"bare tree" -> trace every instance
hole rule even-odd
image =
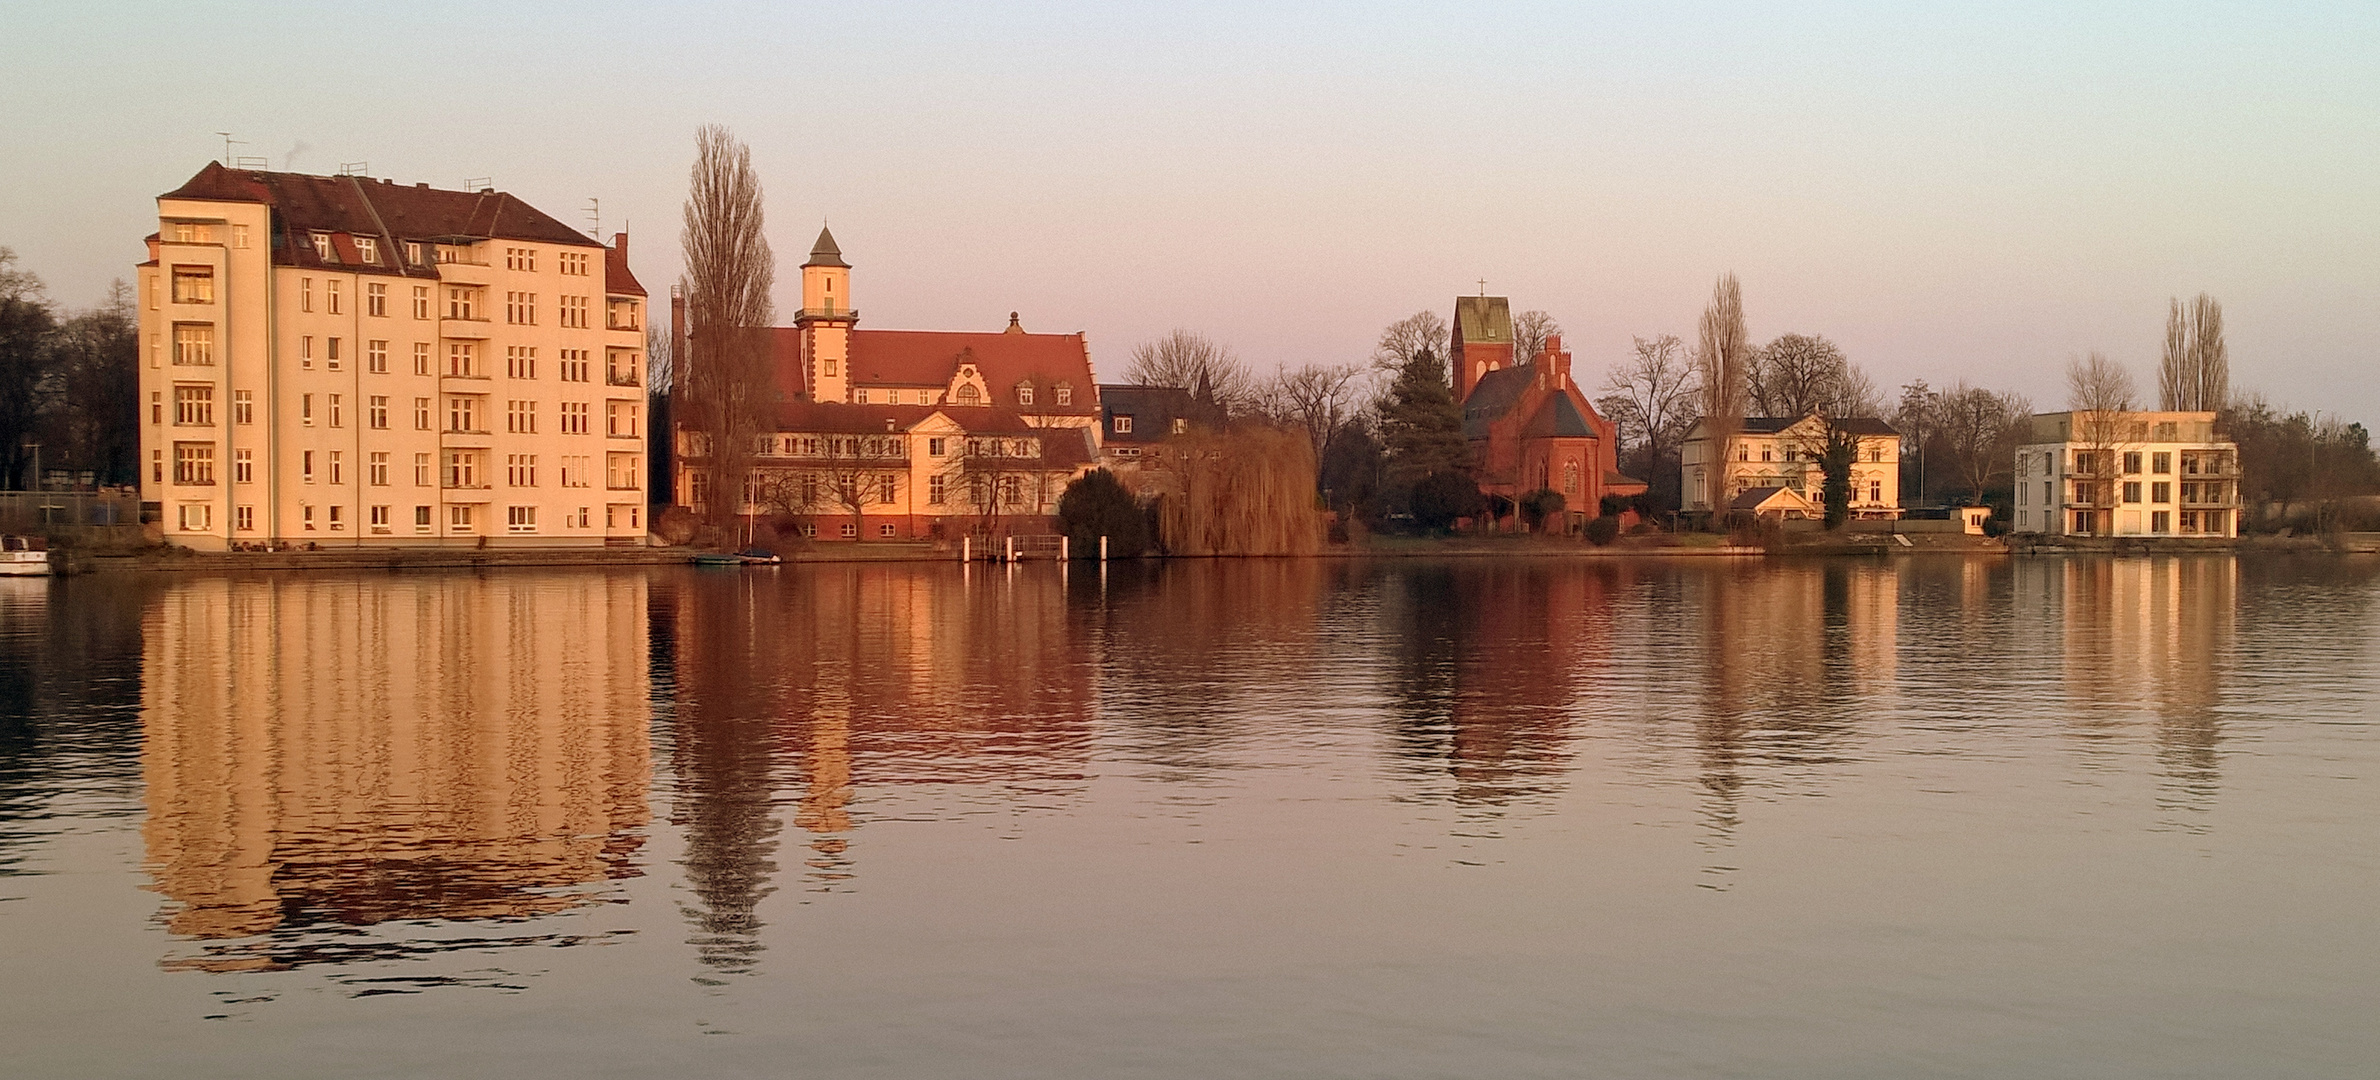
[[[1451,340],[1450,329],[1445,319],[1432,311],[1423,310],[1384,329],[1373,351],[1372,364],[1375,369],[1393,374],[1402,371],[1418,354],[1426,351],[1434,355],[1443,355]]]
[[[1925,501],[1926,467],[1925,454],[1930,438],[1935,433],[1940,395],[1929,387],[1925,380],[1919,379],[1903,385],[1899,405],[1893,417],[1894,424],[1903,436],[1903,464],[1914,462],[1916,501],[1921,504]],[[1905,477],[1912,471],[1904,467],[1904,486],[1908,487]]]
[[[2223,331],[2221,305],[2207,294],[2201,293],[2186,306],[2177,298],[2171,302],[2164,352],[2159,373],[2160,408],[2173,411],[2220,411],[2225,408],[2228,391],[2228,356]]]
[[[1563,329],[1555,318],[1543,310],[1529,310],[1513,316],[1513,330],[1516,366],[1530,364],[1551,338],[1562,335]]]
[[[2012,393],[1998,393],[1958,381],[1936,396],[1932,410],[1937,425],[1936,435],[1959,479],[1970,490],[1971,505],[1980,505],[1989,484],[2011,473],[2015,447],[2021,442],[2020,426],[2026,423],[2032,410],[2029,400]]]
[[[2095,350],[2070,362],[2067,372],[2072,427],[2070,434],[2077,448],[2072,471],[2070,502],[2093,511],[2091,532],[2102,534],[2112,533],[2120,450],[2130,430],[2129,414],[2134,410],[2136,389],[2130,372]]]
[[[53,340],[56,318],[41,282],[32,272],[17,270],[15,252],[0,246],[0,488],[14,487],[29,469],[30,450],[25,445],[45,411],[55,389],[53,376],[57,353]]]
[[[1686,357],[1684,343],[1674,335],[1663,334],[1653,339],[1635,338],[1633,354],[1628,361],[1608,372],[1595,406],[1619,426],[1622,445],[1628,449],[1638,475],[1654,481],[1675,470],[1679,448],[1695,421],[1699,394],[1695,368]]]
[[[684,210],[683,243],[686,272],[681,281],[690,317],[686,355],[672,360],[684,364],[684,418],[689,427],[706,434],[714,497],[708,513],[713,523],[724,523],[743,508],[716,495],[745,489],[761,414],[772,397],[768,329],[773,322],[773,255],[765,238],[761,186],[746,146],[721,125],[706,125],[697,131],[697,151]]]
[[[1189,390],[1234,413],[1248,408],[1256,391],[1255,380],[1248,368],[1231,350],[1196,331],[1178,328],[1163,337],[1134,347],[1127,370],[1127,378],[1140,385],[1176,387]]]
[[[1786,334],[1753,353],[1747,368],[1747,389],[1756,414],[1773,417],[1798,418],[1815,414],[1839,418],[1878,413],[1875,387],[1832,341],[1816,335]]]
[[[1727,488],[1725,463],[1733,457],[1732,442],[1741,425],[1748,402],[1748,366],[1752,349],[1744,319],[1740,283],[1731,271],[1718,278],[1712,298],[1699,320],[1695,363],[1702,415],[1719,490],[1713,493],[1712,505],[1724,505],[1733,495]]]
[[[1365,396],[1365,369],[1356,365],[1310,365],[1283,371],[1268,382],[1260,398],[1263,403],[1261,410],[1273,423],[1303,430],[1311,444],[1316,462],[1322,460],[1331,441],[1360,413]]]
[[[865,508],[896,501],[898,485],[908,472],[907,435],[898,432],[879,435],[834,434],[793,438],[796,466],[771,468],[756,475],[750,501],[775,512],[817,517],[830,513],[848,515],[853,527],[852,539],[865,540]]]
[[[1071,475],[1048,440],[1067,437],[1073,429],[1053,428],[1034,436],[970,435],[963,440],[963,453],[948,458],[942,472],[950,500],[969,509],[977,518],[975,531],[987,538],[1002,534],[1006,518],[1012,515],[1036,516],[1059,495]]]

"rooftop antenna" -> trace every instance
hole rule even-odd
[[[340,163],[338,175],[343,176],[369,176],[369,165],[367,161]]]
[[[479,178],[466,178],[463,183],[466,191],[475,192],[493,190],[492,177],[481,177]]]
[[[589,230],[590,236],[600,241],[602,236],[599,198],[590,197],[584,210],[585,215],[589,218],[592,224]]]
[[[215,134],[224,138],[225,142],[225,153],[223,162],[226,167],[231,167],[234,162],[232,146],[236,144],[244,145],[248,141],[234,139],[231,132],[218,130]]]
[[[241,169],[269,170],[269,158],[262,156],[239,156],[234,159],[234,167]]]

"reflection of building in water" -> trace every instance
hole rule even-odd
[[[2109,733],[2125,723],[2113,713],[2143,706],[2155,712],[2157,755],[2176,805],[2202,807],[2214,796],[2219,775],[2221,673],[2229,666],[2236,626],[2238,563],[2231,555],[2179,557],[2023,560],[2016,566],[2016,627],[2055,653],[2033,652],[2043,660],[2042,676],[2055,671],[2055,693],[2073,707],[2078,732]]]
[[[397,920],[519,917],[561,910],[589,900],[585,886],[634,875],[631,859],[646,819],[650,760],[643,629],[646,583],[642,575],[513,575],[489,578],[444,575],[347,580],[310,577],[192,580],[161,594],[150,609],[144,649],[143,754],[150,816],[144,829],[153,887],[172,901],[166,922],[173,933],[207,939]],[[200,962],[200,967],[302,962],[304,950],[281,940],[246,956]]]
[[[844,563],[770,573],[694,574],[656,584],[654,641],[671,643],[673,819],[685,828],[689,884],[700,903],[688,909],[703,962],[721,971],[745,970],[758,950],[756,905],[773,889],[779,802],[792,803],[791,824],[811,836],[806,864],[814,887],[829,887],[850,875],[854,806],[899,784],[1001,784],[1020,788],[1073,787],[1084,779],[1092,729],[1091,661],[1061,592],[1039,567],[1016,571]]]
[[[1628,570],[1608,564],[1501,560],[1477,565],[1422,567],[1398,575],[1392,610],[1401,626],[1391,635],[1405,653],[1392,666],[1400,752],[1410,759],[1444,763],[1458,803],[1491,807],[1551,791],[1569,760],[1576,699],[1592,690],[1610,652],[1612,600]]]
[[[1737,562],[1679,574],[1685,608],[1701,620],[1687,640],[1689,690],[1701,703],[1694,720],[1711,823],[1723,834],[1734,829],[1747,772],[1764,765],[1786,770],[1838,762],[1854,732],[1858,710],[1891,700],[1898,670],[1900,575],[1909,569],[1903,563],[1873,564],[1828,560],[1821,563]]]

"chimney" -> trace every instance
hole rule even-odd
[[[628,234],[623,231],[615,234],[613,247],[621,260],[625,261],[628,253]]]
[[[146,239],[149,261],[154,262],[159,260],[160,254],[160,237],[153,235]]]

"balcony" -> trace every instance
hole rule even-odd
[[[807,320],[822,319],[847,320],[856,321],[859,315],[856,309],[842,308],[828,308],[818,309],[804,308],[795,313],[796,322]]]
[[[634,370],[606,370],[606,384],[610,386],[623,387],[636,387],[642,384]]]
[[[470,340],[485,340],[492,337],[492,319],[473,317],[447,316],[440,321],[441,337]]]

